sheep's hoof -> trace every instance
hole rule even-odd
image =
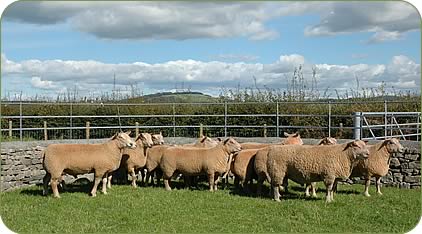
[[[313,199],[314,198],[317,198],[318,197],[317,194],[312,194]]]
[[[380,192],[377,192],[378,195],[384,195]]]
[[[103,191],[103,194],[105,195],[109,194],[105,191]]]
[[[276,198],[275,200],[274,198],[274,201],[279,202],[281,202],[280,198]]]
[[[372,196],[368,193],[364,193],[364,196],[368,197]]]
[[[96,197],[96,193],[91,193],[91,197]]]

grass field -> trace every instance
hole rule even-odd
[[[167,192],[162,188],[144,187],[133,188],[125,185],[114,186],[107,195],[99,194],[94,198],[87,196],[91,185],[75,185],[61,193],[62,199],[41,196],[41,186],[1,193],[1,216],[5,224],[14,232],[126,232],[283,232],[406,232],[413,228],[421,217],[421,190],[408,190],[393,188],[383,188],[384,196],[376,196],[373,187],[370,191],[373,195],[369,198],[362,196],[363,185],[341,185],[333,203],[325,204],[323,189],[319,184],[319,199],[307,199],[303,197],[303,187],[293,184],[281,203],[277,203],[269,199],[244,196],[229,188],[212,193],[207,191],[205,186],[197,190],[180,189]]]

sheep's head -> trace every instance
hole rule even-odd
[[[354,140],[354,141],[347,143],[345,148],[344,149],[344,150],[349,149],[353,150],[352,151],[353,158],[359,160],[363,160],[369,157],[369,150],[366,144],[367,141],[358,140]]]
[[[303,142],[300,136],[299,132],[298,132],[291,134],[284,132],[284,136],[286,136],[282,143],[285,145],[303,145]]]
[[[140,133],[136,139],[136,140],[137,143],[141,143],[144,147],[151,147],[153,146],[153,142],[151,134],[147,133]]]
[[[115,134],[112,138],[112,140],[117,140],[122,148],[136,148],[136,144],[132,139],[130,136],[131,131],[127,131],[129,132],[120,132]]]
[[[402,146],[397,138],[389,138],[391,139],[384,140],[383,144],[382,142],[382,147],[386,147],[387,150],[389,154],[393,153],[403,153],[404,151],[404,147]]]
[[[216,147],[214,146],[218,145],[218,141],[214,140],[211,138],[206,136],[202,136],[197,144],[200,144],[204,146],[205,147]]]
[[[222,144],[223,144],[226,149],[227,152],[231,154],[237,153],[238,152],[242,150],[242,148],[240,144],[235,140],[231,137],[230,137],[225,140],[224,140]]]
[[[334,138],[330,137],[326,137],[322,139],[321,139],[319,143],[317,144],[320,145],[335,145],[337,144],[337,140]]]
[[[164,139],[161,131],[159,134],[152,134],[152,137],[153,145],[160,145],[164,144]]]

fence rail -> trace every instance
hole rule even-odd
[[[192,136],[197,134],[201,131],[209,135],[220,136],[270,136],[279,137],[282,132],[299,130],[303,134],[307,134],[311,137],[331,136],[341,138],[372,139],[383,139],[391,136],[420,141],[421,113],[416,111],[408,112],[399,111],[403,105],[411,106],[415,110],[420,110],[420,102],[378,102],[287,102],[261,103],[257,102],[245,103],[140,103],[133,104],[113,103],[18,103],[14,102],[2,103],[1,107],[6,115],[2,116],[1,134],[3,138],[17,139],[21,140],[30,139],[43,139],[68,138],[72,139],[109,137],[112,131],[120,129],[135,129],[137,133],[141,129],[153,131],[161,130],[165,132],[167,136]],[[35,112],[40,108],[44,108],[42,113]]]

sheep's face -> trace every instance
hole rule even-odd
[[[158,134],[153,134],[152,137],[153,145],[160,145],[164,144],[164,139],[162,134],[161,132]]]
[[[299,133],[297,132],[293,134],[290,134],[285,132],[283,135],[287,137],[283,140],[283,144],[288,145],[303,145],[303,142],[301,138]]]
[[[347,144],[345,149],[350,148],[351,148],[352,152],[354,158],[358,160],[363,160],[369,157],[369,150],[367,146],[365,141],[360,140],[356,140],[354,141],[350,142]]]
[[[139,142],[139,141],[146,147],[152,147],[153,143],[154,145],[151,134],[147,133],[140,133],[140,134],[137,138],[137,142]]]
[[[404,151],[404,147],[400,144],[399,140],[395,138],[391,138],[384,141],[383,144],[386,148],[389,153],[403,153]]]
[[[335,145],[337,144],[337,140],[334,138],[330,137],[326,137],[324,138],[320,141],[318,145]]]
[[[199,142],[199,143],[204,145],[204,147],[215,147],[218,143],[218,141],[214,140],[211,138],[206,136],[202,136],[202,137]]]
[[[126,132],[123,132],[117,133],[113,136],[112,140],[117,140],[124,149],[124,147],[131,148],[136,148],[136,144],[132,139],[130,136],[130,131]]]
[[[240,151],[241,151],[242,147],[241,146],[237,141],[230,137],[226,139],[223,143],[229,153],[236,153]]]

